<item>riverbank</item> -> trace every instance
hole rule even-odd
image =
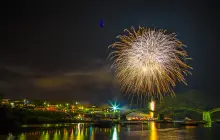
[[[26,109],[18,108],[10,108],[6,106],[0,106],[0,128],[0,132],[8,131],[12,131],[18,129],[23,125],[28,124],[47,124],[66,123],[76,123],[83,122],[81,121],[72,119],[69,115],[73,116],[76,114],[70,113],[72,114],[68,114],[64,112],[60,112],[44,111],[39,111]],[[88,122],[89,121],[82,121],[84,122]]]

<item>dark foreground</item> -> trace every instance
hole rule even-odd
[[[219,139],[220,124],[215,123],[207,125],[191,126],[183,126],[177,123],[175,124],[169,123],[171,124],[163,124],[152,122],[147,123],[149,124],[129,125],[125,125],[123,126],[117,125],[107,128],[103,128],[92,126],[86,123],[80,123],[58,124],[36,125],[31,125],[23,126],[23,129],[14,133],[5,134],[0,136],[0,139],[5,139],[32,140],[62,140],[68,140],[72,139],[77,140],[133,140],[138,140],[142,139],[149,140],[158,140],[156,139],[165,140],[215,140]]]

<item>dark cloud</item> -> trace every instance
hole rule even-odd
[[[115,82],[113,77],[110,72],[108,72],[105,68],[101,67],[97,67],[96,69],[88,71],[71,71],[58,74],[50,76],[32,79],[32,84],[38,88],[53,89],[62,88],[73,87],[77,87],[89,85],[98,86],[111,85]]]
[[[24,67],[20,66],[5,66],[4,68],[9,71],[12,72],[16,73],[20,75],[27,76],[32,75],[36,75],[37,73],[31,69],[27,67],[22,66]]]
[[[118,89],[117,88],[117,83],[111,71],[110,70],[108,65],[103,62],[105,61],[99,60],[95,60],[84,66],[76,70],[64,70],[60,69],[54,72],[49,73],[42,70],[38,70],[28,67],[10,66],[4,67],[4,70],[11,74],[12,73],[16,74],[16,77],[6,76],[7,81],[0,82],[0,89],[10,95],[12,91],[16,91],[17,96],[14,97],[37,98],[42,98],[40,99],[49,98],[51,95],[56,100],[60,99],[65,100],[87,100],[89,97],[91,100],[91,102],[95,102],[101,99],[105,96],[106,101],[117,96]],[[10,92],[7,91],[8,88],[10,88]],[[38,97],[36,95],[42,95]]]

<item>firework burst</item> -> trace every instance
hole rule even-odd
[[[121,89],[127,93],[133,93],[139,96],[144,97],[151,97],[158,98],[162,99],[164,95],[169,95],[174,96],[175,94],[173,90],[177,82],[182,82],[186,84],[184,76],[191,73],[187,70],[192,69],[185,61],[189,60],[187,53],[183,48],[185,45],[177,39],[175,33],[167,33],[166,30],[159,30],[141,27],[139,27],[136,31],[132,26],[131,30],[125,29],[123,34],[116,37],[120,40],[110,45],[112,51],[109,56],[113,61],[112,68],[114,68],[116,72],[116,76],[121,86]]]

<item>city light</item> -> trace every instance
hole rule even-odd
[[[155,111],[155,102],[153,101],[151,101],[150,105],[150,109],[153,111]]]
[[[14,107],[14,103],[13,102],[9,104],[12,105],[10,106]]]
[[[115,106],[113,106],[113,110],[116,110],[118,108]]]
[[[150,103],[150,109],[151,111],[155,111],[155,101],[152,100]],[[151,112],[150,113],[151,118],[153,118],[154,114],[155,113]]]
[[[109,101],[109,102],[111,106],[110,108],[112,108],[114,112],[118,110],[119,110],[119,103],[118,105],[115,101],[114,105],[113,103]]]

